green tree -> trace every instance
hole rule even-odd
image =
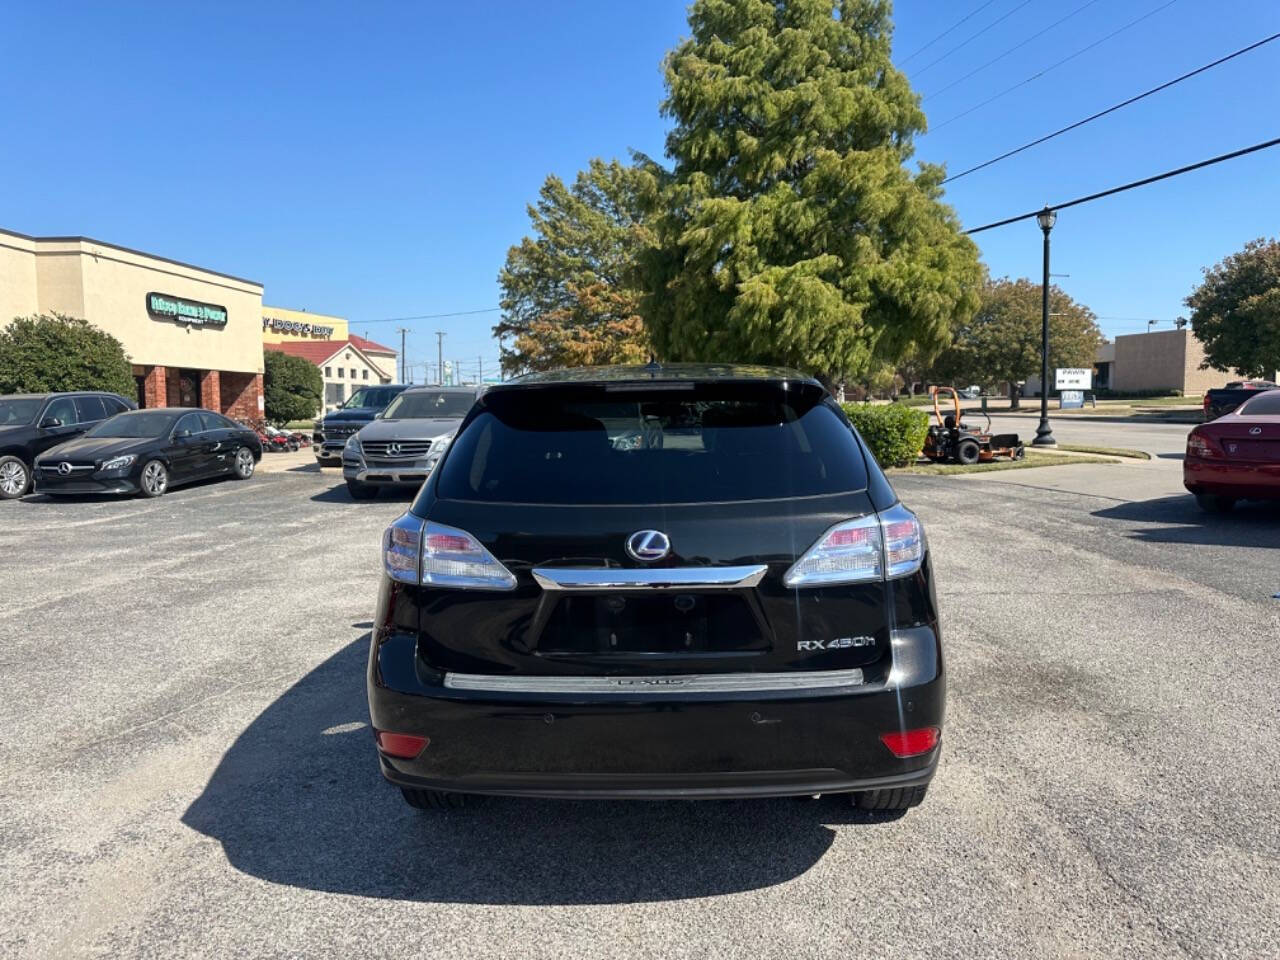
[[[264,372],[263,383],[265,418],[274,424],[313,418],[321,407],[323,396],[323,380],[319,369],[307,360],[268,348],[264,353]]]
[[[691,36],[667,57],[665,114],[676,122],[666,144],[675,169],[663,192],[658,248],[646,255],[644,314],[655,346],[662,359],[784,363],[815,373],[829,382],[844,375],[854,380],[883,361],[894,362],[914,347],[930,354],[946,345],[952,324],[972,316],[983,276],[975,245],[960,233],[956,216],[941,200],[942,168],[923,164],[915,174],[904,167],[913,154],[913,136],[926,128],[918,97],[891,61],[891,3],[881,0],[694,0],[689,13]]]
[[[647,217],[657,190],[657,171],[652,167],[593,159],[569,187],[557,176],[549,176],[540,190],[538,202],[527,209],[533,232],[510,250],[500,275],[502,319],[493,329],[499,339],[511,338],[501,351],[504,375],[579,365],[643,362],[650,348],[639,310],[641,294],[635,272],[639,251],[654,241]]]
[[[1192,312],[1190,320],[1194,336],[1204,344],[1206,357],[1202,367],[1223,370],[1237,369],[1243,376],[1272,378],[1280,368],[1280,241],[1259,238],[1246,244],[1243,250],[1206,269],[1203,282],[1185,301]]]
[[[136,391],[129,358],[119,340],[85,320],[56,314],[16,317],[9,326],[0,329],[0,393],[102,390],[132,397]]]
[[[932,368],[935,378],[958,385],[979,384],[989,388],[1006,381],[1013,384],[1039,373],[1042,335],[1042,296],[1040,284],[1024,278],[1013,280],[1003,278],[985,283],[978,312],[955,328],[953,345],[942,353]],[[1092,367],[1103,338],[1092,310],[1073,300],[1055,285],[1050,285],[1050,367]],[[1014,389],[1012,403],[1017,408],[1019,396]]]

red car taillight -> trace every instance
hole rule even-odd
[[[1222,451],[1212,438],[1204,434],[1193,431],[1188,437],[1187,442],[1186,455],[1190,457],[1194,456],[1201,459],[1220,459],[1223,455]]]

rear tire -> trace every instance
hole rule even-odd
[[[0,457],[0,499],[17,499],[21,497],[31,488],[31,471],[23,460],[14,456]]]
[[[957,462],[964,465],[972,465],[978,463],[980,456],[980,448],[977,441],[969,439],[970,440],[964,440],[957,444],[955,454]]]
[[[1018,461],[1025,459],[1026,453],[1024,444],[1018,444],[1011,456],[1011,460]]]
[[[925,797],[928,788],[926,784],[910,787],[894,788],[866,791],[850,795],[853,805],[858,809],[872,811],[904,811],[920,804]]]
[[[415,809],[428,810],[447,810],[460,809],[468,805],[468,794],[404,787],[399,787],[406,803]]]
[[[378,487],[358,481],[348,479],[346,483],[349,493],[354,500],[370,500],[376,498],[378,494]]]
[[[242,446],[234,453],[232,471],[237,480],[247,480],[252,477],[255,469],[256,463],[252,450]]]
[[[1196,494],[1195,498],[1198,505],[1203,511],[1210,513],[1226,513],[1232,510],[1236,502],[1233,498],[1212,494]]]

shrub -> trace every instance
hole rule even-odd
[[[842,407],[881,466],[886,467],[906,465],[916,460],[921,451],[928,431],[929,417],[924,411],[898,404],[874,405],[848,404]]]
[[[314,417],[320,408],[323,395],[323,379],[318,368],[303,358],[268,349],[264,351],[264,377],[263,384],[265,417],[269,422],[280,424]]]
[[[14,393],[89,390],[105,390],[129,397],[134,396],[135,386],[129,359],[119,340],[83,319],[54,314],[15,318],[9,326],[0,329],[0,394]]]

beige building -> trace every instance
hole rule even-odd
[[[367,343],[377,350],[388,351],[385,347],[358,337],[352,337],[341,341],[280,342],[267,344],[264,349],[278,351],[307,360],[320,370],[324,386],[323,413],[341,405],[361,387],[391,384],[393,380],[395,353],[390,352],[390,365],[384,368],[387,361],[363,348]]]
[[[203,406],[245,421],[262,417],[262,284],[84,237],[34,237],[0,230],[0,326],[19,316],[54,312],[85,319],[120,340],[132,363],[140,406]]]
[[[1117,336],[1111,346],[1113,354],[1110,370],[1110,388],[1122,392],[1137,392],[1176,389],[1188,396],[1200,396],[1208,389],[1222,386],[1227,380],[1242,379],[1236,370],[1200,369],[1205,357],[1203,346],[1188,327],[1176,329]],[[1100,350],[1099,365],[1103,362]]]
[[[264,344],[332,341],[345,342],[349,336],[348,321],[342,317],[313,313],[303,310],[264,305],[262,315]]]

